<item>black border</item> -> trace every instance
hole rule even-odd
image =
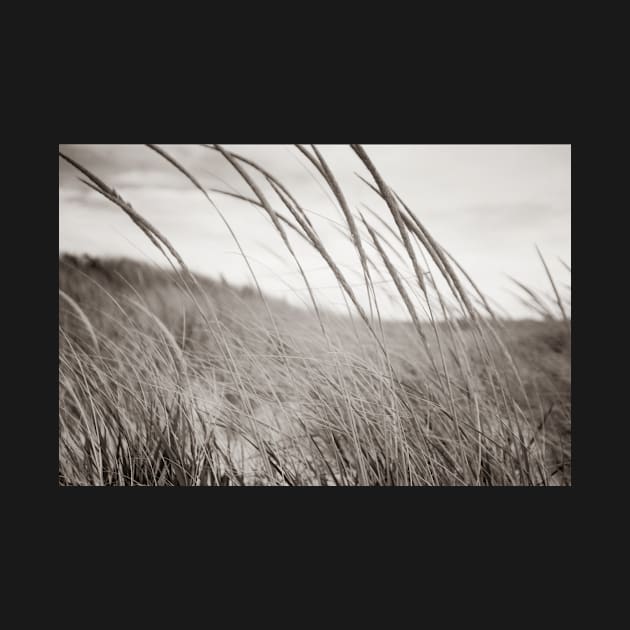
[[[228,561],[237,544],[250,551],[273,549],[274,553],[316,548],[357,557],[385,543],[393,553],[419,561],[429,556],[486,547],[481,551],[525,557],[543,540],[559,562],[566,552],[573,514],[575,488],[293,488],[137,489],[57,488],[57,382],[57,293],[58,283],[54,232],[59,229],[50,205],[53,181],[49,186],[28,184],[38,208],[36,229],[30,230],[32,252],[25,264],[25,275],[39,290],[26,292],[24,324],[42,360],[37,362],[37,394],[30,384],[26,394],[33,411],[26,415],[36,431],[43,425],[51,435],[41,442],[42,455],[31,454],[43,467],[36,484],[49,485],[48,512],[66,549],[87,549],[97,543],[113,551],[121,543],[139,563],[166,548],[194,558],[207,552]],[[181,84],[156,83],[161,89],[149,88],[150,78],[126,84],[118,80],[114,90],[106,89],[95,80],[65,93],[58,106],[58,139],[96,143],[156,142],[166,144],[204,141],[229,143],[330,142],[395,143],[485,143],[570,144],[576,131],[565,66],[553,65],[551,74],[537,74],[537,67],[508,66],[485,82],[462,56],[461,67],[432,84],[426,77],[432,60],[424,60],[402,77],[386,69],[346,66],[348,78],[327,82],[322,72],[306,77],[297,85],[286,79],[269,85],[269,71],[256,78],[256,71],[248,66],[247,84],[237,91],[234,82],[203,89],[198,77],[181,78]],[[49,173],[46,158],[39,173]],[[42,156],[53,157],[47,144]],[[34,214],[26,212],[27,225]]]

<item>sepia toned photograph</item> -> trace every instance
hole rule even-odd
[[[571,486],[571,145],[537,144],[261,145],[59,144],[59,167],[58,486]]]

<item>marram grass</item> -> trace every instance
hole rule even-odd
[[[368,307],[355,290],[357,285],[328,250],[306,208],[283,182],[263,167],[219,145],[202,145],[221,155],[242,179],[250,195],[205,188],[193,174],[161,147],[147,145],[204,194],[210,212],[218,212],[242,254],[246,254],[219,207],[225,193],[264,210],[308,292],[310,310],[303,311],[265,295],[250,265],[253,292],[193,275],[173,244],[112,188],[84,166],[59,153],[83,175],[83,181],[126,213],[171,265],[172,272],[122,260],[101,261],[60,257],[59,396],[59,484],[64,485],[565,485],[571,484],[570,313],[541,254],[554,297],[546,300],[522,284],[523,298],[545,321],[501,321],[467,272],[437,243],[419,217],[387,184],[362,146],[351,147],[371,179],[361,177],[383,205],[379,210],[356,211],[319,149],[297,145],[338,204],[344,232],[354,250]],[[347,305],[347,316],[332,313],[319,303],[294,246],[295,239],[302,239],[315,251],[336,281]],[[381,317],[382,283],[405,306],[410,322],[391,322]]]

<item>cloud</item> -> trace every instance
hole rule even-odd
[[[179,172],[161,156],[143,145],[71,145],[59,145],[59,150],[85,167],[107,183],[115,187],[134,188],[138,187],[171,188],[179,189],[190,188],[190,183],[183,174]],[[223,159],[214,152],[195,145],[160,145],[163,149],[195,174],[214,171],[218,172],[226,170]],[[77,189],[85,186],[78,181],[76,168],[59,158],[59,173],[60,187]]]

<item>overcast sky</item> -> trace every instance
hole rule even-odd
[[[558,259],[571,265],[571,147],[567,145],[365,145],[366,150],[388,184],[397,192],[444,248],[453,255],[491,298],[500,302],[513,317],[529,315],[509,290],[514,288],[507,274],[534,288],[549,292],[548,282],[535,250],[537,244],[561,284],[570,282],[569,274]],[[142,145],[60,145],[60,150],[78,161],[114,188],[173,242],[191,269],[240,284],[249,283],[248,270],[231,236],[214,209],[186,178],[161,157]],[[121,210],[80,183],[76,169],[59,159],[59,251],[106,256],[126,256],[163,264],[159,254]],[[254,159],[279,178],[309,212],[323,241],[354,284],[360,283],[360,267],[352,248],[334,226],[343,220],[338,207],[309,162],[293,147],[286,145],[224,145],[229,149]],[[264,290],[299,304],[307,295],[297,269],[262,210],[216,193],[212,198],[224,214],[241,243]],[[387,208],[355,175],[355,171],[369,178],[366,170],[349,146],[318,145],[338,180],[353,210],[365,212],[363,203],[391,222]],[[219,153],[194,145],[160,145],[196,175],[205,187],[231,189],[253,196],[231,165]],[[294,245],[321,300],[335,308],[344,303],[325,264],[309,246],[294,239]],[[403,311],[395,302],[386,302],[391,289],[382,284],[387,315],[395,316]]]

